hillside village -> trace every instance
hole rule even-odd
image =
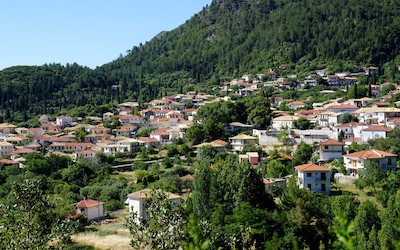
[[[118,236],[122,241],[111,241],[103,249],[109,249],[119,242],[123,245],[114,249],[137,248],[150,243],[143,239],[135,240],[138,231],[146,231],[148,223],[156,223],[155,228],[186,228],[188,215],[179,210],[193,202],[191,213],[205,222],[213,223],[212,232],[204,233],[214,245],[226,246],[226,242],[218,242],[218,230],[226,230],[226,237],[243,237],[242,226],[252,220],[251,227],[262,231],[263,239],[256,240],[261,234],[251,232],[252,242],[261,246],[274,242],[271,231],[279,232],[280,241],[289,249],[294,239],[306,246],[330,245],[335,236],[329,229],[338,216],[338,208],[350,207],[348,220],[355,220],[364,214],[363,209],[371,209],[369,217],[390,211],[394,195],[400,186],[400,176],[397,171],[400,146],[397,139],[400,134],[400,87],[394,82],[370,83],[375,81],[376,67],[366,67],[356,72],[341,72],[334,74],[325,70],[318,70],[302,79],[282,65],[278,69],[223,82],[204,91],[189,85],[186,93],[171,94],[143,103],[133,100],[100,106],[78,107],[51,115],[43,114],[37,117],[37,125],[24,127],[8,123],[0,123],[0,193],[7,194],[11,188],[25,190],[17,185],[33,185],[33,192],[48,192],[52,208],[50,218],[62,219],[51,223],[58,226],[67,223],[65,227],[68,243],[95,246],[104,239],[101,230],[107,230],[107,224],[120,230],[105,233]],[[163,204],[173,211],[167,215],[174,224],[158,225],[152,209]],[[262,213],[262,223],[246,217],[232,233],[231,216],[243,213]],[[302,228],[291,238],[286,238],[285,229],[296,230],[305,226],[322,235],[302,240],[305,235]],[[190,240],[187,235],[174,236],[178,231],[171,230],[164,237],[180,247],[181,239]],[[299,223],[291,218],[293,212],[296,219],[310,213],[308,221]],[[216,221],[213,213],[223,213],[223,222]],[[383,228],[378,233],[390,233],[395,229]],[[377,233],[369,226],[361,235],[367,232]],[[380,218],[373,226],[387,223]],[[72,229],[73,224],[84,226],[79,230]],[[271,228],[262,224],[272,219]],[[321,228],[314,226],[316,220],[323,224]],[[278,211],[281,220],[271,216]],[[90,232],[93,227],[100,233]],[[20,178],[27,178],[25,182],[19,182]],[[246,244],[242,238],[238,245]],[[86,240],[93,237],[95,242]]]
[[[367,160],[379,160],[382,171],[395,170],[397,155],[371,148],[364,151],[349,153],[349,147],[353,144],[366,144],[370,139],[387,138],[392,131],[400,126],[400,101],[394,102],[393,98],[400,93],[400,86],[394,83],[387,82],[377,85],[370,85],[370,96],[357,99],[348,99],[341,97],[327,100],[323,102],[313,102],[313,95],[304,100],[284,99],[278,94],[287,89],[295,89],[300,92],[324,85],[320,92],[323,95],[346,91],[357,83],[357,77],[371,75],[379,69],[376,67],[364,67],[363,71],[354,73],[344,72],[328,75],[327,70],[318,70],[301,81],[294,80],[297,74],[280,75],[271,69],[264,74],[244,75],[239,79],[223,83],[220,87],[217,95],[195,92],[182,93],[153,100],[147,103],[127,102],[118,104],[117,108],[100,116],[74,117],[63,115],[53,118],[45,114],[39,117],[40,127],[25,128],[6,123],[0,124],[0,142],[1,165],[17,164],[23,169],[26,155],[35,152],[42,152],[67,156],[75,161],[78,157],[94,159],[99,152],[108,155],[119,154],[122,158],[133,159],[144,148],[161,149],[172,143],[177,138],[184,140],[186,131],[192,126],[200,122],[195,118],[199,108],[206,109],[208,104],[219,102],[230,102],[251,95],[261,95],[266,88],[273,89],[273,93],[268,97],[273,115],[270,126],[263,128],[257,128],[253,125],[235,121],[225,124],[224,130],[232,135],[227,140],[219,139],[190,146],[196,155],[204,147],[210,147],[217,152],[229,152],[239,154],[239,161],[247,160],[253,165],[258,165],[269,151],[284,148],[295,149],[302,142],[312,145],[315,149],[312,165],[293,166],[298,174],[298,186],[326,193],[330,192],[330,174],[324,174],[331,171],[329,162],[339,159],[343,160],[346,172],[335,174],[336,182],[351,183],[363,172]],[[260,147],[266,153],[254,152],[241,152],[248,146]],[[282,178],[265,178],[264,182],[266,187],[271,184],[282,182]],[[308,126],[302,128],[295,124],[299,121],[305,121]],[[383,96],[379,95],[385,87],[387,91]],[[320,178],[306,179],[317,174]],[[342,122],[344,117],[352,118],[346,122]],[[290,159],[293,155],[281,153]],[[279,69],[284,70],[286,66],[282,64]],[[158,160],[166,155],[157,155]],[[309,173],[303,177],[303,172]]]

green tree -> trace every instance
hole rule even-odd
[[[140,217],[135,213],[131,213],[128,220],[128,224],[132,237],[131,246],[136,249],[142,248],[147,249],[178,249],[184,237],[184,228],[186,224],[186,216],[182,205],[175,203],[167,199],[167,194],[161,191],[152,191],[145,200],[147,218]]]
[[[375,192],[378,183],[382,178],[383,176],[379,162],[371,160],[370,160],[365,163],[365,170],[360,173],[358,178],[355,183],[356,187],[360,189],[364,189],[367,187],[373,187]]]
[[[367,201],[362,202],[359,206],[357,212],[357,214],[354,220],[355,226],[355,231],[359,234],[364,233],[365,235],[369,235],[373,227],[374,227],[379,230],[381,226],[380,218],[379,218],[376,207],[373,203],[367,200]]]
[[[218,153],[216,149],[214,147],[210,146],[204,146],[198,149],[197,157],[200,159],[213,159],[216,154]]]
[[[205,138],[204,129],[203,125],[199,124],[195,124],[186,130],[185,137],[186,141],[192,144],[192,145],[196,145],[199,144],[204,141]]]
[[[200,227],[201,223],[197,220],[195,218],[193,214],[191,214],[189,218],[189,220],[188,227],[186,231],[187,237],[188,238],[183,241],[182,242],[182,249],[185,250],[206,250],[210,248],[209,246],[210,244],[210,239],[205,239],[204,235]]]
[[[357,121],[356,117],[349,113],[345,113],[339,117],[339,123],[344,124]]]
[[[287,145],[290,141],[290,139],[287,132],[286,131],[282,131],[278,133],[277,136],[277,140],[285,145]]]
[[[298,129],[303,130],[309,129],[311,127],[311,123],[310,122],[307,118],[303,117],[298,118],[300,119],[294,120],[293,124],[294,128]]]
[[[0,221],[0,247],[3,249],[41,249],[46,246],[51,237],[51,230],[54,217],[52,213],[52,208],[48,201],[44,192],[43,184],[41,181],[34,179],[24,179],[24,180],[12,183],[12,188],[11,192],[14,199],[14,204],[7,205],[3,203],[0,204],[0,210],[2,214]]]
[[[285,176],[289,174],[288,168],[277,160],[271,160],[267,165],[266,173],[265,176],[268,177],[275,178],[279,178]]]
[[[347,94],[347,99],[356,99],[360,98],[365,97],[368,95],[368,89],[366,86],[358,84],[355,84],[348,89]]]
[[[333,223],[333,230],[336,236],[336,237],[335,241],[333,245],[335,249],[342,250],[354,250],[355,248],[355,240],[354,231],[355,229],[354,222],[348,220],[347,215],[344,211],[338,210],[333,210],[335,211],[335,215]]]
[[[85,137],[86,136],[90,133],[86,131],[85,127],[80,127],[78,128],[74,131],[74,134],[77,140],[81,142],[83,142]]]
[[[308,163],[311,158],[314,151],[313,150],[312,146],[302,141],[298,146],[296,152],[295,150],[293,162],[294,166]]]
[[[192,196],[193,210],[196,218],[203,218],[207,219],[211,209],[210,200],[211,184],[212,174],[211,169],[207,161],[203,161],[196,166],[195,173],[196,178],[193,183],[193,192]]]

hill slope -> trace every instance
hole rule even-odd
[[[133,47],[129,54],[94,70],[75,65],[46,65],[38,67],[16,67],[0,71],[0,97],[3,117],[7,120],[25,121],[29,116],[45,112],[54,114],[62,109],[88,104],[95,105],[122,101],[126,99],[144,101],[169,93],[190,90],[190,84],[205,82],[211,85],[216,84],[222,79],[245,73],[257,73],[286,62],[297,71],[304,71],[333,65],[342,70],[357,64],[370,64],[379,65],[392,60],[400,53],[400,7],[395,1],[387,0],[378,1],[368,0],[364,1],[320,0],[214,0],[211,4],[175,30],[168,32],[162,32],[146,44]],[[111,85],[119,85],[120,89],[116,90]]]
[[[166,72],[181,71],[189,72],[191,77],[199,81],[207,80],[213,76],[231,75],[236,72],[243,73],[247,71],[255,72],[284,63],[289,63],[309,66],[310,61],[316,64],[330,64],[340,61],[358,64],[381,64],[394,58],[400,51],[400,7],[393,1],[368,1],[314,0],[300,0],[296,1],[282,0],[217,0],[180,27],[159,37],[140,47],[134,47],[129,55],[103,67],[103,68],[122,70],[130,69],[137,73],[161,74]]]

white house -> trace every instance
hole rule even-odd
[[[171,142],[173,138],[172,137],[172,133],[169,129],[165,128],[162,128],[155,130],[151,132],[149,136],[150,138],[154,138],[158,140],[158,141],[162,143],[166,143]]]
[[[400,127],[400,118],[391,118],[393,119],[389,119],[387,122],[387,126],[393,128],[393,129],[396,128]]]
[[[72,121],[72,117],[66,116],[58,116],[56,119],[56,124],[58,125],[65,126],[71,123]]]
[[[300,118],[296,116],[287,115],[289,116],[281,116],[277,117],[272,120],[272,128],[276,129],[277,130],[281,130],[282,128],[286,128],[290,129],[293,128],[293,121],[297,120]]]
[[[316,123],[318,126],[323,127],[335,126],[336,125],[339,123],[339,116],[343,114],[339,113],[331,112],[327,111],[325,111],[317,114]]]
[[[345,144],[341,142],[331,139],[329,139],[321,143],[320,144],[320,160],[325,161],[329,161],[341,158],[343,153],[343,147]]]
[[[76,212],[77,214],[82,213],[84,214],[88,221],[104,217],[103,208],[104,202],[99,201],[90,199],[84,199],[77,203],[75,207],[76,208]]]
[[[295,166],[297,178],[297,186],[302,189],[306,188],[314,191],[323,193],[328,194],[330,193],[330,180],[331,170],[328,168],[313,164],[305,164],[301,165]]]
[[[343,139],[360,138],[361,138],[361,131],[369,127],[369,125],[365,123],[349,122],[351,123],[348,123],[336,126],[335,129],[334,137],[337,141],[339,138],[339,136],[342,132],[343,136]]]
[[[239,134],[239,135],[232,137],[229,138],[230,143],[233,151],[242,151],[245,146],[250,145],[255,145],[257,141],[257,138],[255,137],[243,134]]]
[[[290,108],[290,109],[295,110],[299,108],[305,107],[307,105],[303,102],[301,101],[294,101],[286,105]]]
[[[96,152],[92,150],[89,149],[87,150],[76,151],[74,154],[74,157],[75,159],[79,157],[80,156],[86,159],[91,159],[95,158],[96,154]]]
[[[349,154],[343,155],[344,163],[347,171],[350,175],[354,176],[358,176],[358,174],[364,171],[365,167],[368,162],[377,162],[381,168],[381,172],[386,172],[390,170],[396,170],[396,163],[397,155],[383,151],[375,149],[369,149],[363,151],[351,153]]]
[[[154,190],[146,188],[133,193],[128,194],[126,199],[125,204],[128,205],[129,211],[129,213],[136,213],[138,217],[136,218],[142,218],[146,220],[147,219],[147,215],[146,210],[147,212],[146,203],[146,199],[150,197],[151,193]],[[183,197],[182,196],[167,192],[164,193],[167,195],[167,199],[172,202],[178,204],[180,203]]]
[[[136,115],[119,115],[119,121],[122,125],[127,124],[140,124],[142,122],[142,118]]]
[[[371,139],[383,138],[387,138],[389,133],[392,131],[393,131],[393,129],[389,127],[381,125],[375,125],[370,127],[369,127],[362,130],[361,133],[361,142],[364,143]]]
[[[354,115],[358,118],[359,122],[373,124],[386,125],[387,121],[391,118],[400,117],[400,109],[391,107],[390,108],[386,107],[378,107],[372,108],[367,107],[369,108],[361,108],[358,110],[353,112]]]
[[[130,152],[130,148],[129,145],[118,144],[110,143],[112,144],[106,143],[97,143],[97,146],[99,146],[104,154],[110,154],[114,155],[118,152],[123,153],[128,153]]]

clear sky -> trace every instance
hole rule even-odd
[[[75,63],[93,68],[112,61],[136,45],[147,42],[163,30],[168,31],[178,27],[212,1],[211,0],[80,0],[12,0],[8,1],[1,1],[0,8],[0,70],[14,65],[42,65],[46,63]]]

